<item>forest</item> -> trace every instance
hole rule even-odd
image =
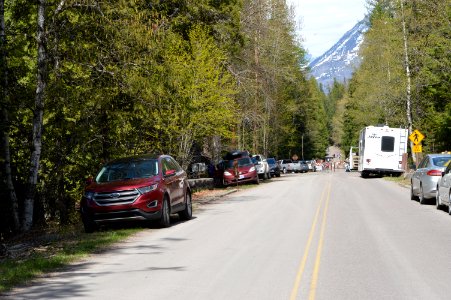
[[[356,144],[358,131],[363,126],[381,123],[418,129],[426,134],[425,151],[450,150],[450,61],[451,9],[449,0],[368,1],[368,20],[370,27],[361,50],[362,62],[349,82],[336,82],[327,92],[309,75],[307,53],[298,34],[293,12],[283,0],[47,0],[0,0],[0,63],[1,67],[0,128],[1,142],[0,155],[0,234],[2,238],[42,226],[63,226],[79,222],[77,207],[87,177],[96,173],[102,164],[114,158],[145,153],[163,153],[172,155],[186,169],[195,156],[201,153],[216,163],[227,150],[242,149],[279,158],[302,154],[307,159],[322,158],[328,146],[334,144],[346,148]]]

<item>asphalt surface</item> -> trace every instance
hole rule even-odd
[[[202,204],[195,212],[195,218],[189,221],[176,223],[170,228],[144,231],[106,253],[95,255],[64,270],[35,281],[32,285],[14,290],[4,299],[272,299],[449,299],[451,294],[451,262],[449,253],[451,249],[451,218],[446,212],[438,210],[432,205],[422,205],[410,199],[408,189],[392,182],[377,178],[363,179],[355,173],[338,172],[330,172],[283,175],[247,189],[242,189],[223,197],[216,197]]]

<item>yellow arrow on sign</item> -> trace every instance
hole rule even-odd
[[[410,136],[409,135],[409,139],[415,144],[413,145],[418,145],[425,137],[420,131],[416,130],[414,130]],[[420,150],[419,152],[421,152]]]

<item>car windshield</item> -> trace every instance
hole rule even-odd
[[[247,158],[243,158],[232,160],[227,162],[227,167],[229,168],[233,168],[234,161],[237,161],[238,165],[238,167],[245,166],[253,165],[253,164],[250,158],[246,157]]]
[[[155,159],[148,160],[131,161],[123,162],[118,162],[109,164],[103,167],[99,173],[96,178],[96,182],[102,183],[116,181],[131,179],[149,178],[158,174],[158,161]]]
[[[258,161],[261,161],[262,159],[260,155],[257,155],[253,156],[253,160],[254,159]]]
[[[444,156],[442,157],[438,157],[432,158],[433,164],[436,166],[441,167],[445,167],[447,162],[450,160],[451,160],[451,156]]]

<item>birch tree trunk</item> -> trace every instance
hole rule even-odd
[[[408,124],[409,135],[413,132],[412,124],[412,120],[411,97],[411,75],[409,63],[408,47],[407,36],[406,25],[404,11],[404,7],[403,0],[400,0],[401,9],[402,27],[403,32],[404,52],[404,60],[406,72],[407,81],[406,92],[406,113]],[[416,155],[413,151],[413,142],[411,142],[412,159],[416,164]]]
[[[8,101],[8,78],[6,40],[4,10],[4,0],[0,0],[0,45],[1,49],[0,58],[1,73],[2,97],[0,104],[1,118],[0,126],[1,142],[1,153],[3,153],[5,178],[6,182],[7,192],[9,196],[11,211],[13,219],[14,230],[17,231],[20,229],[19,213],[18,202],[12,179],[11,162],[9,139],[9,134]]]
[[[30,171],[24,205],[24,216],[22,227],[22,231],[29,231],[33,224],[34,199],[36,190],[42,143],[42,129],[43,121],[44,99],[44,93],[46,85],[46,71],[47,55],[45,47],[45,12],[46,0],[38,0],[37,29],[37,43],[38,47],[37,68],[37,86],[35,98],[35,107],[33,121],[33,127],[32,150],[30,162]]]

